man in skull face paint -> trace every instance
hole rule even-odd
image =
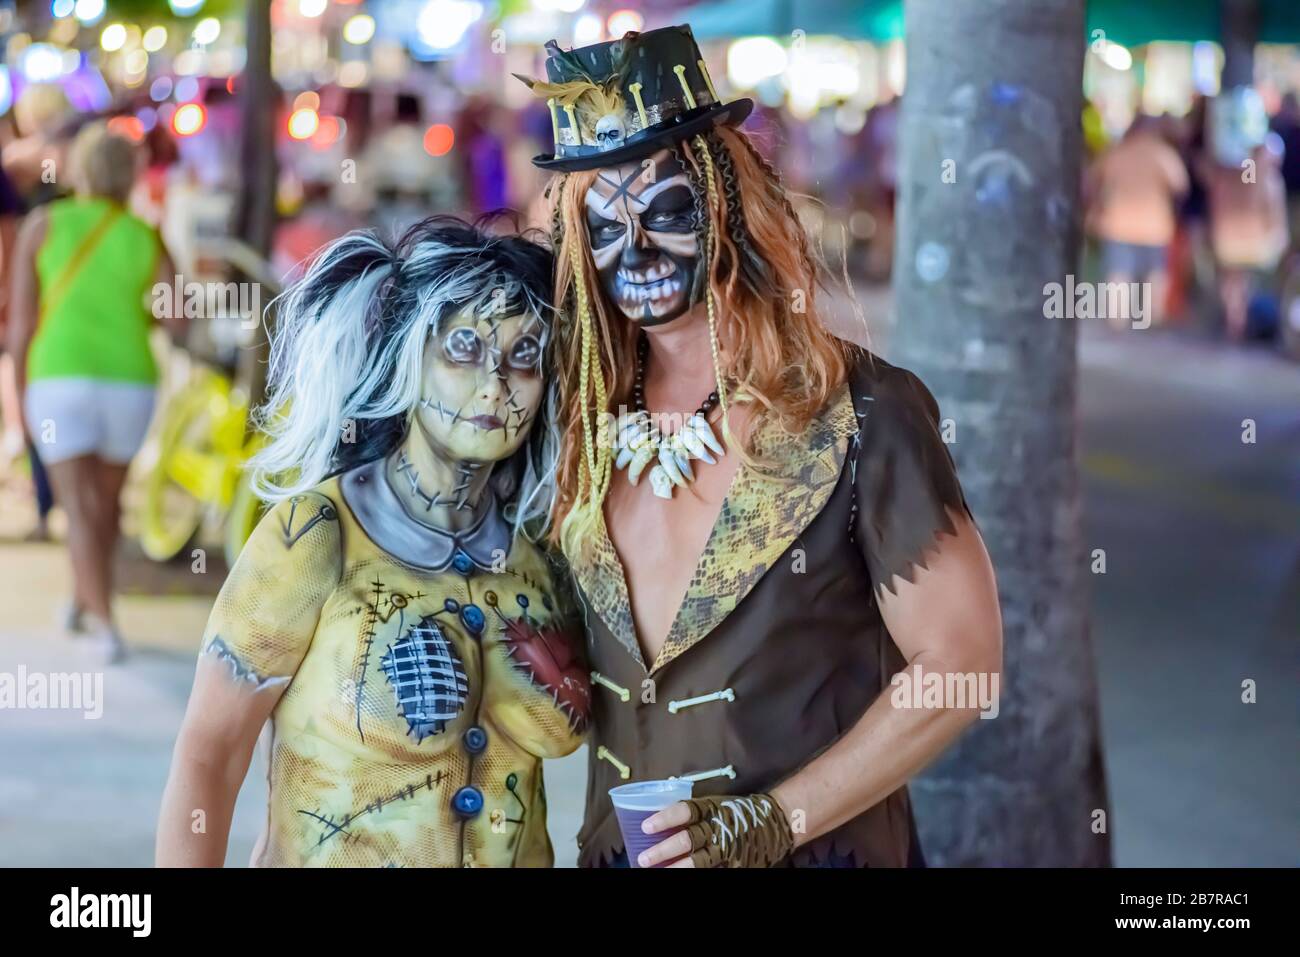
[[[720,102],[688,27],[670,27],[570,51],[548,44],[547,82],[526,81],[551,109],[556,151],[533,162],[560,174],[550,186],[562,373],[559,424],[563,432],[554,527],[585,606],[593,717],[586,819],[578,840],[585,866],[903,866],[920,862],[905,784],[976,716],[972,705],[917,710],[894,708],[889,688],[921,666],[948,676],[996,673],[1000,666],[1000,623],[993,572],[938,429],[935,400],[915,376],[837,339],[824,326],[814,297],[823,275],[778,176],[739,130],[751,101]],[[607,792],[620,784],[669,778],[693,781],[693,797],[650,816],[639,835],[622,834]],[[627,847],[658,841],[629,860]]]
[[[585,198],[587,230],[604,291],[623,314],[644,328],[671,322],[700,301],[699,245],[696,236],[696,200],[685,168],[677,155],[665,148],[643,162],[633,162],[599,171]]]

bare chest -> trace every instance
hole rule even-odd
[[[716,464],[695,463],[695,480],[666,500],[655,496],[645,480],[633,487],[622,472],[614,474],[606,501],[606,525],[625,572],[632,614],[645,663],[650,666],[664,645],[739,466],[739,457],[729,450]]]

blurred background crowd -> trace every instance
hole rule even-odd
[[[32,590],[67,591],[42,577],[59,567],[18,543],[75,536],[76,516],[113,529],[81,541],[96,606],[106,616],[110,587],[141,597],[201,594],[192,605],[122,604],[127,639],[187,656],[197,640],[208,600],[259,511],[239,476],[252,444],[247,411],[259,396],[257,308],[267,304],[297,263],[326,241],[356,226],[396,230],[435,211],[472,215],[506,206],[538,226],[544,177],[529,161],[552,148],[549,112],[512,74],[539,75],[547,40],[579,46],[671,23],[691,23],[723,99],[749,94],[759,103],[746,127],[798,197],[797,207],[830,262],[842,262],[881,343],[888,337],[899,170],[900,105],[907,94],[904,0],[700,0],[694,3],[640,0],[0,0],[0,271],[5,291],[22,256],[21,223],[76,191],[115,198],[159,237],[168,255],[158,280],[252,282],[258,296],[166,319],[185,351],[154,342],[161,388],[125,494],[126,557],[113,558],[119,515],[96,512],[77,479],[50,480],[37,439],[23,422],[13,350],[0,358],[0,560],[6,570],[4,630],[35,634],[48,625],[49,609],[30,610]],[[1154,334],[1174,343],[1174,364],[1213,367],[1284,395],[1300,361],[1300,4],[1263,2],[1239,33],[1215,0],[1141,3],[1089,0],[1084,74],[1082,217],[1087,239],[1079,280],[1150,283]],[[1110,395],[1142,403],[1162,431],[1202,401],[1116,389]],[[1170,354],[1139,354],[1131,333],[1097,347],[1117,367],[1136,354],[1138,380],[1152,379]],[[1294,486],[1294,444],[1273,474],[1252,479],[1265,497]],[[130,177],[90,174],[97,165],[113,164],[110,140],[134,146]],[[182,700],[188,669],[159,665],[149,681]],[[39,776],[0,781],[0,805],[13,793],[34,809]],[[140,848],[101,833],[104,861],[139,860]],[[102,238],[128,260],[140,234],[115,229]],[[1104,494],[1090,504],[1117,529],[1129,529],[1133,512],[1111,512]],[[1140,444],[1113,421],[1093,427],[1131,451]],[[1128,852],[1130,862],[1168,861],[1171,850],[1152,845]],[[1100,420],[1124,411],[1088,401],[1085,369],[1084,415]],[[1261,561],[1295,562],[1270,539]],[[1264,523],[1298,520],[1294,500]],[[1225,501],[1209,492],[1192,507],[1211,510]],[[1102,480],[1132,479],[1111,460]],[[32,730],[31,757],[53,745]],[[1107,759],[1137,768],[1142,758],[1120,752]],[[1100,610],[1123,620],[1123,598]],[[75,176],[78,141],[88,173]],[[196,578],[196,541],[208,566]],[[141,818],[155,792],[140,789]],[[74,242],[61,255],[79,269]],[[1139,494],[1178,501],[1147,485]]]

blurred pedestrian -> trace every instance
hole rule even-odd
[[[1217,270],[1218,285],[1226,333],[1230,339],[1240,340],[1246,337],[1251,300],[1255,293],[1270,283],[1289,245],[1286,194],[1282,173],[1281,141],[1275,134],[1253,148],[1241,166],[1214,164],[1209,187],[1210,233]]]
[[[133,145],[98,122],[83,129],[72,145],[68,167],[75,195],[42,206],[28,216],[18,234],[14,256],[8,339],[31,438],[40,446],[58,501],[67,515],[73,598],[65,622],[70,630],[86,629],[107,661],[119,660],[124,650],[111,613],[112,561],[119,533],[120,495],[130,461],[142,444],[152,414],[157,371],[149,341],[151,317],[146,298],[156,279],[170,278],[173,268],[154,229],[129,213],[124,205],[135,181],[137,156]],[[179,338],[181,321],[168,319]]]
[[[1247,337],[1252,300],[1261,292],[1260,305],[1269,306],[1269,288],[1289,243],[1285,186],[1282,175],[1283,140],[1270,130],[1264,99],[1254,87],[1238,87],[1222,92],[1212,103],[1208,136],[1207,167],[1210,242],[1216,265],[1216,275],[1226,335],[1234,341]],[[1276,326],[1276,311],[1267,307],[1259,313],[1265,327]]]
[[[1283,97],[1279,108],[1271,122],[1271,127],[1281,140],[1283,150],[1281,168],[1282,179],[1286,190],[1291,236],[1293,242],[1300,233],[1300,99],[1295,92],[1289,92]]]
[[[1089,228],[1101,243],[1103,275],[1107,283],[1149,282],[1151,295],[1145,297],[1152,312],[1151,321],[1159,321],[1163,316],[1169,247],[1175,235],[1175,212],[1177,200],[1188,191],[1188,175],[1179,154],[1161,134],[1153,117],[1138,115],[1122,139],[1106,150],[1090,169],[1086,189],[1089,200]],[[1106,317],[1118,328],[1127,325],[1138,316],[1120,315]]]

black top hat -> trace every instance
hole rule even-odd
[[[724,104],[719,102],[700,51],[688,25],[677,25],[641,33],[631,32],[615,40],[563,52],[554,40],[547,43],[546,82],[519,76],[536,94],[546,98],[552,119],[556,153],[533,158],[535,166],[570,172],[617,165],[649,156],[659,149],[706,131],[717,123],[740,124],[750,113],[754,101],[744,98]]]

